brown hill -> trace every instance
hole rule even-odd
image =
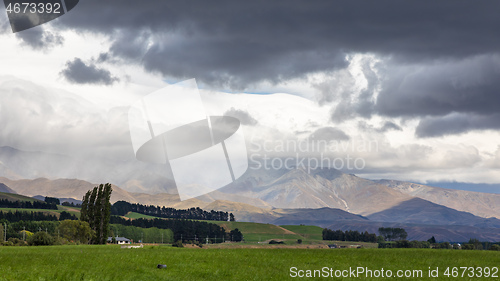
[[[28,196],[34,196],[39,195],[60,198],[71,198],[81,200],[86,192],[98,185],[86,181],[74,179],[63,179],[51,180],[44,178],[40,178],[32,180],[25,179],[21,180],[12,180],[4,177],[0,177],[0,184],[5,184],[11,186],[12,193],[22,194]],[[194,207],[203,207],[210,203],[196,199],[192,199],[184,201],[180,201],[179,196],[175,194],[162,193],[158,194],[134,193],[126,191],[115,185],[112,185],[113,190],[111,198],[112,203],[122,200],[132,203],[139,203],[147,205],[155,205],[171,207],[182,209]]]
[[[277,210],[273,210],[269,209],[261,208],[248,204],[223,200],[217,200],[203,207],[207,210],[212,210],[229,212],[233,213],[238,221],[247,221],[264,223],[268,223],[280,217],[281,215]]]
[[[0,182],[10,186],[16,193],[31,196],[40,195],[61,198],[70,198],[81,199],[87,191],[98,185],[84,181],[75,179],[63,179],[51,180],[44,178],[40,178],[32,180],[11,180],[0,176]],[[119,187],[112,185],[113,190],[111,200],[113,202],[120,200],[124,200],[130,202],[136,202],[133,196]]]
[[[449,189],[429,186],[407,182],[391,180],[379,180],[378,183],[385,185],[393,189],[407,194],[416,197],[441,205],[457,210],[471,213],[477,216],[484,217],[495,217],[500,219],[500,194],[494,194],[468,191]]]

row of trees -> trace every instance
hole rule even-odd
[[[7,212],[0,212],[0,220],[5,220],[9,222],[30,221],[55,221],[60,220],[60,221],[69,219],[70,220],[79,220],[76,216],[69,213],[65,211],[61,212],[59,218],[55,215],[48,214],[43,212],[35,212],[17,211],[12,212],[11,211]]]
[[[366,231],[363,233],[361,233],[357,231],[348,230],[348,231],[337,230],[335,231],[325,228],[322,233],[323,240],[349,241],[358,242],[373,242],[373,243],[377,242],[377,238],[376,234],[371,233],[371,234]]]
[[[134,241],[135,242],[141,241],[145,243],[174,243],[173,232],[169,229],[160,229],[156,227],[148,228],[141,228],[133,226],[128,226],[117,224],[110,224],[110,236],[113,237],[119,236],[121,237],[125,237]]]
[[[111,212],[112,215],[124,216],[129,212],[134,212],[147,215],[164,218],[189,219],[205,220],[222,221],[234,221],[235,219],[233,213],[229,214],[228,212],[216,211],[213,210],[209,212],[205,211],[200,208],[192,208],[185,210],[181,210],[177,209],[150,205],[150,206],[139,204],[131,203],[124,201],[118,201],[112,205]]]
[[[111,184],[107,183],[105,185],[101,184],[88,191],[83,198],[80,217],[80,220],[88,223],[93,233],[92,244],[105,244],[108,237],[111,208],[110,199],[112,191]]]
[[[58,227],[60,223],[59,221],[20,221],[18,222],[12,222],[6,223],[7,228],[3,230],[7,233],[6,234],[7,238],[16,238],[23,239],[23,231],[34,233],[42,231],[54,234],[57,234]],[[0,223],[3,227],[5,220],[0,220]]]
[[[78,220],[66,220],[59,222],[51,222],[45,221],[41,222],[13,223],[7,228],[9,237],[8,241],[2,244],[6,246],[13,246],[34,245],[34,246],[72,243],[75,244],[86,244],[90,243],[94,233],[90,228],[87,222],[83,222]]]
[[[60,205],[68,207],[72,207],[81,208],[82,205],[77,203],[78,204],[74,204],[73,202],[64,202]]]
[[[429,242],[430,238],[428,241],[410,241],[406,240],[390,241],[383,241],[379,242],[378,247],[381,248],[423,248],[446,249],[451,249],[474,250],[489,250],[500,251],[500,245],[487,242],[481,242],[476,239],[470,239],[469,242],[465,243],[461,245],[457,243],[442,242],[440,243],[435,242],[433,243]]]
[[[49,196],[45,197],[44,201],[49,204],[61,205],[60,204],[60,200],[58,198],[52,197],[47,197]]]
[[[38,200],[32,201],[11,201],[7,199],[0,199],[0,208],[13,208],[34,209],[48,209],[57,210],[57,206],[56,204],[39,201]]]
[[[378,248],[430,248],[431,244],[427,241],[417,241],[400,240],[396,241],[379,241],[378,246]]]
[[[134,226],[144,228],[150,228],[155,227],[161,229],[168,229],[172,230],[175,241],[179,240],[186,241],[199,241],[202,239],[210,238],[211,241],[213,237],[219,242],[230,239],[230,238],[222,227],[212,223],[202,222],[193,220],[177,219],[145,219],[141,218],[139,219],[129,220],[116,216],[111,216],[110,223],[113,224],[119,224],[129,226]]]
[[[385,241],[389,241],[404,240],[406,239],[408,235],[404,228],[393,228],[389,227],[385,228],[383,227],[378,228],[379,235],[383,236]]]

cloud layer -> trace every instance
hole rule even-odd
[[[65,69],[61,71],[61,74],[69,81],[73,83],[82,84],[95,84],[110,85],[120,80],[113,76],[110,71],[103,69],[98,67],[92,63],[88,64],[84,63],[80,58],[76,58],[72,61],[67,61]]]
[[[500,41],[495,27],[499,22],[495,6],[499,3],[477,3],[473,6],[455,1],[441,1],[428,6],[421,2],[405,3],[398,1],[373,1],[323,2],[305,7],[302,1],[254,1],[242,3],[227,1],[216,1],[209,4],[203,1],[142,3],[137,1],[125,0],[118,3],[113,1],[87,1],[81,3],[70,15],[58,21],[60,28],[70,28],[107,35],[112,41],[111,55],[138,63],[148,70],[179,78],[196,77],[206,84],[223,85],[243,89],[249,84],[264,80],[276,82],[314,72],[332,70],[346,67],[345,53],[373,53],[383,56],[392,56],[395,60],[407,62],[431,61],[437,58],[461,58],[483,53],[497,52]],[[457,14],[467,14],[467,17],[456,17]]]
[[[495,178],[498,171],[499,114],[500,38],[497,31],[500,20],[497,13],[500,3],[443,1],[436,2],[368,1],[317,2],[306,5],[301,1],[211,1],[153,1],[146,4],[139,1],[83,1],[70,13],[46,25],[16,34],[9,34],[8,24],[0,19],[1,38],[29,48],[10,49],[4,56],[20,56],[8,62],[18,62],[16,69],[26,70],[26,77],[37,77],[34,65],[55,68],[42,74],[54,76],[53,86],[58,83],[81,94],[103,94],[108,101],[124,99],[118,93],[137,90],[135,82],[151,87],[133,93],[147,94],[150,89],[189,78],[196,78],[201,89],[217,92],[292,93],[298,96],[309,97],[308,101],[280,96],[234,95],[232,101],[226,101],[210,115],[224,114],[238,117],[248,131],[262,132],[262,140],[299,140],[308,136],[345,143],[359,141],[377,141],[380,147],[376,152],[354,155],[365,158],[368,164],[365,172],[395,178],[400,175],[437,180],[455,180],[462,177],[472,181]],[[0,117],[8,122],[1,134],[1,141],[23,149],[33,142],[25,132],[37,132],[40,148],[74,143],[83,145],[80,128],[96,128],[101,135],[107,132],[120,135],[120,139],[101,139],[96,135],[92,135],[91,147],[108,147],[114,141],[123,149],[126,130],[107,128],[109,119],[123,124],[123,112],[115,110],[113,118],[95,117],[74,110],[64,97],[36,94],[23,83],[9,101],[18,111],[0,104]],[[13,64],[5,63],[3,73],[11,73]],[[11,88],[1,88],[2,96],[7,97]],[[47,55],[61,59],[47,64]],[[85,40],[85,48],[75,43]],[[19,98],[27,95],[31,103]]]

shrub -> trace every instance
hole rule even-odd
[[[83,244],[87,244],[90,240],[94,233],[87,222],[76,220],[63,220],[58,227],[58,229],[60,232],[61,236],[69,241],[82,243]]]
[[[284,244],[284,242],[282,241],[271,240],[269,243],[270,244]]]
[[[474,249],[474,245],[472,244],[463,244],[462,247],[463,250],[472,250]]]
[[[203,247],[203,244],[202,243],[198,241],[194,241],[192,244],[197,246],[201,248]]]
[[[400,240],[396,241],[396,248],[410,248],[410,242],[407,240]]]
[[[45,232],[41,231],[36,233],[29,238],[28,243],[31,246],[43,246],[52,245],[54,244],[54,240],[53,237]]]
[[[451,249],[454,247],[448,242],[441,242],[443,243],[438,243],[435,248],[438,249]]]
[[[430,248],[430,243],[427,241],[417,241],[416,240],[408,242],[410,243],[410,248]]]
[[[183,244],[181,240],[179,240],[177,241],[171,245],[174,247],[184,247]]]
[[[378,248],[397,248],[397,246],[396,242],[390,241],[384,241],[386,242],[382,242],[378,243]]]
[[[26,244],[26,242],[18,238],[9,238],[8,241],[9,242],[13,244],[13,246],[25,246]]]
[[[9,241],[5,241],[4,243],[3,241],[1,245],[4,246],[14,246],[14,244],[13,243]]]
[[[491,249],[489,250],[500,251],[500,245],[496,244],[494,244],[489,248]]]
[[[302,239],[298,239],[297,242],[298,244],[302,244],[303,240],[302,242]]]

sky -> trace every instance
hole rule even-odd
[[[270,141],[274,146],[273,157],[296,156],[295,149],[277,150],[280,141],[326,140],[331,144],[345,144],[344,148],[328,150],[334,157],[360,159],[364,164],[361,169],[343,170],[371,179],[386,178],[438,184],[465,189],[463,183],[474,183],[472,189],[482,190],[485,183],[489,192],[499,190],[500,178],[500,35],[498,31],[500,3],[489,1],[393,1],[318,1],[307,4],[303,1],[108,1],[87,0],[81,2],[70,12],[51,22],[22,32],[12,34],[4,8],[0,8],[0,146],[11,146],[22,150],[55,152],[76,157],[90,156],[134,160],[126,118],[128,107],[138,99],[169,84],[195,78],[206,102],[213,111],[238,117],[245,127],[247,140]],[[376,143],[376,147],[363,151],[356,150],[360,143]],[[309,157],[320,157],[316,150]]]

